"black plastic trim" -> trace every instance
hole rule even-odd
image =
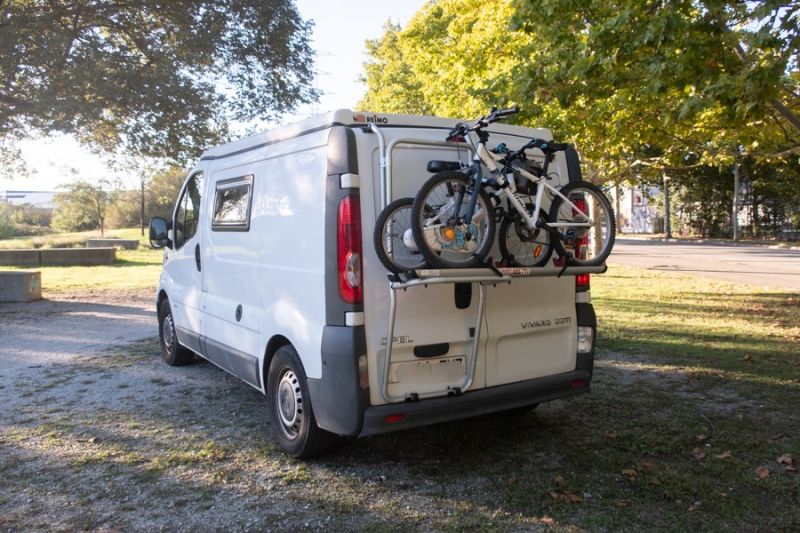
[[[582,174],[580,162],[580,159],[577,152],[573,146],[569,146],[565,151],[566,162],[567,166],[567,171],[570,183],[582,181]]]
[[[449,352],[450,348],[449,343],[440,343],[436,344],[422,345],[415,346],[413,352],[415,357],[424,358],[444,356]]]
[[[231,347],[205,337],[201,337],[201,342],[204,348],[203,353],[204,357],[221,368],[257,388],[261,388],[261,382],[259,370],[258,358]]]
[[[392,404],[370,407],[366,409],[362,428],[359,436],[366,436],[466,418],[535,404],[578,394],[589,390],[591,373],[581,370],[468,392],[458,396],[431,399],[408,403]],[[404,414],[403,421],[387,424],[385,420],[386,416]],[[575,380],[585,380],[585,387],[572,388]]]
[[[308,379],[307,383],[312,406],[317,424],[321,428],[340,435],[355,436],[361,431],[362,416],[369,403],[369,389],[360,389],[358,373],[358,357],[367,353],[364,326],[348,327],[324,326],[321,346],[322,368],[322,377],[318,379]]]
[[[180,344],[199,354],[203,353],[200,335],[184,328],[176,327],[176,331]]]

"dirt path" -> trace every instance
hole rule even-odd
[[[15,372],[20,369],[43,364],[65,362],[73,358],[113,346],[154,336],[157,332],[153,291],[124,291],[111,293],[70,293],[27,304],[0,304],[0,354],[6,369]]]
[[[347,439],[336,453],[319,460],[299,463],[284,456],[269,437],[264,396],[206,362],[171,369],[160,360],[151,292],[116,294],[78,294],[35,304],[0,307],[0,531],[124,531],[471,530],[532,531],[603,530],[796,530],[797,474],[775,461],[779,455],[796,450],[798,422],[791,389],[781,384],[751,386],[704,371],[671,367],[643,358],[605,352],[598,358],[591,394],[541,405],[535,412],[493,415],[365,439]],[[763,481],[752,474],[759,464],[771,470],[771,476]]]

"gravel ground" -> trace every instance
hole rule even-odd
[[[540,530],[647,530],[668,524],[680,530],[708,526],[685,509],[697,499],[692,483],[668,485],[671,453],[690,468],[695,462],[689,453],[706,420],[713,419],[721,436],[728,418],[733,426],[758,415],[760,408],[724,387],[717,392],[676,368],[666,373],[644,359],[609,353],[597,366],[592,394],[542,405],[534,412],[490,416],[367,439],[344,440],[338,451],[323,459],[300,463],[284,456],[269,437],[264,396],[206,362],[171,369],[159,360],[152,292],[75,294],[26,305],[0,305],[0,504],[0,531],[311,530],[451,530],[455,529]],[[717,511],[709,506],[719,528],[724,530],[726,507]],[[624,471],[640,463],[641,486]],[[793,485],[777,485],[777,495]]]

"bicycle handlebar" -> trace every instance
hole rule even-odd
[[[488,125],[501,119],[517,113],[521,110],[518,105],[511,108],[503,109],[499,109],[493,108],[488,115],[479,119],[471,126],[465,123],[459,123],[449,132],[448,137],[452,137],[463,136],[472,131],[476,131],[488,126]]]
[[[459,123],[448,133],[448,139],[459,137],[463,137],[468,133],[474,131],[478,131],[499,120],[519,112],[521,108],[517,105],[511,108],[503,109],[492,108],[488,115],[479,119],[471,126],[466,123]],[[536,148],[548,154],[566,150],[569,146],[569,143],[558,143],[542,139],[536,138],[532,139],[518,151],[510,153],[506,159],[510,161],[521,156],[527,148]]]

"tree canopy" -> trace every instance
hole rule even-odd
[[[182,160],[194,155],[204,146],[225,137],[230,120],[271,119],[301,103],[315,100],[318,94],[313,88],[313,53],[309,45],[311,23],[300,18],[292,0],[0,0],[0,146],[34,134],[63,133],[74,134],[80,140],[99,149]]]
[[[520,104],[524,112],[515,119],[522,123],[553,128],[556,135],[576,143],[588,162],[608,176],[624,174],[635,163],[661,169],[706,164],[726,164],[739,155],[785,156],[800,152],[800,75],[798,68],[800,2],[792,1],[749,2],[710,0],[679,0],[667,2],[636,0],[600,3],[589,0],[504,0],[490,3],[473,0],[441,0],[425,5],[404,29],[388,26],[383,37],[367,44],[371,59],[364,69],[368,89],[361,106],[374,111],[419,112],[463,117],[481,114],[492,105]]]

